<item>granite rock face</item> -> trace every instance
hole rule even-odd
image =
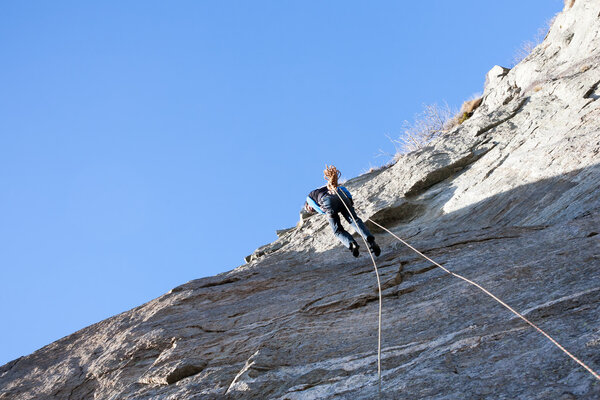
[[[600,190],[600,1],[578,0],[558,16],[544,42],[512,70],[495,67],[489,73],[482,104],[467,121],[422,150],[403,156],[395,165],[350,180],[345,184],[352,192],[360,215],[383,224],[446,267],[479,283],[540,326],[593,369],[600,372]],[[304,216],[296,228],[280,231],[278,240],[259,249],[243,266],[217,276],[189,282],[144,305],[90,326],[0,368],[0,399],[377,399],[377,285],[368,254],[356,259],[336,242],[323,216]],[[533,329],[477,289],[443,272],[370,224],[383,250],[378,262],[383,290],[382,399],[600,399],[600,382]]]

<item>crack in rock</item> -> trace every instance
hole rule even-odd
[[[464,168],[468,165],[473,163],[479,159],[495,146],[492,146],[487,148],[483,148],[471,151],[466,155],[460,158],[456,161],[450,164],[432,171],[424,177],[413,184],[404,194],[405,197],[410,197],[415,196],[425,191],[434,185],[448,178]]]
[[[200,365],[188,364],[184,364],[175,368],[173,371],[166,376],[166,383],[170,385],[175,383],[183,379],[197,374],[203,370],[206,366],[206,363]]]
[[[529,97],[525,97],[518,103],[514,110],[510,112],[506,117],[499,119],[486,125],[478,130],[475,136],[479,136],[497,127],[507,121],[511,119],[517,115],[525,104],[529,101]]]

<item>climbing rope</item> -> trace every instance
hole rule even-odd
[[[568,351],[548,334],[521,314],[479,284],[449,270],[440,264],[428,257],[405,241],[383,226],[369,218],[367,220],[387,232],[403,244],[408,247],[419,255],[444,271],[448,274],[458,278],[476,287],[492,298],[547,338],[557,347],[591,374],[598,380],[600,380],[600,375]],[[373,264],[377,279],[379,299],[378,328],[378,359],[377,357],[378,371],[379,395],[381,398],[381,347],[382,325],[382,293],[379,272],[373,255],[365,237],[362,232],[358,229],[355,229],[361,237],[368,251]],[[336,194],[348,212],[354,223],[356,228],[358,227],[357,221],[349,207],[340,195],[338,187],[338,180],[342,174],[335,167],[326,165],[324,176],[328,182],[327,186],[330,192]],[[351,202],[347,194],[342,191],[345,198]]]
[[[449,270],[425,255],[421,252],[383,226],[369,218],[368,220],[391,235],[406,246],[447,273],[460,279],[478,288],[491,297],[525,322],[543,335],[567,355],[594,376],[598,380],[600,380],[600,375],[568,351],[554,339],[540,328],[514,309],[480,285],[458,274],[454,273]],[[381,315],[381,304],[380,306],[380,317]],[[380,302],[381,300],[381,291],[380,293]]]
[[[378,311],[378,357],[377,361],[378,371],[378,383],[379,397],[381,397],[381,354],[382,310],[382,293],[380,279],[377,266],[373,255],[369,247],[366,239],[360,230],[356,229],[363,241],[368,251],[372,261],[376,275],[378,287],[379,306]],[[358,224],[353,214],[340,195],[338,189],[336,188],[335,192],[342,203],[347,210],[349,214],[354,222],[355,226],[358,227]],[[347,199],[350,200],[346,194],[342,192]]]

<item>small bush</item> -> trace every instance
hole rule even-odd
[[[538,45],[542,43],[550,29],[556,17],[554,17],[547,21],[544,27],[538,29],[533,39],[534,40],[530,40],[524,41],[521,45],[516,51],[512,61],[512,68],[526,58]]]
[[[529,41],[524,41],[521,45],[516,51],[513,57],[512,64],[514,66],[516,65],[526,58],[541,42],[536,39],[532,40],[534,41],[528,40]]]
[[[404,134],[397,139],[390,139],[395,147],[396,153],[394,157],[394,161],[398,160],[400,156],[423,148],[438,136],[449,131],[455,127],[461,124],[472,116],[474,112],[482,103],[482,96],[476,95],[469,100],[465,101],[458,112],[452,109],[444,102],[442,106],[436,103],[428,105],[424,104],[422,113],[416,115],[413,123],[404,122]]]
[[[397,139],[392,140],[396,149],[396,154],[405,154],[423,148],[437,136],[447,131],[447,127],[452,118],[455,113],[451,109],[446,102],[441,106],[436,103],[428,105],[424,104],[422,113],[416,115],[413,123],[404,122],[404,134]]]
[[[473,114],[476,109],[481,105],[483,99],[480,94],[476,94],[469,100],[465,101],[462,105],[460,110],[458,113],[448,125],[450,129],[456,126],[461,124],[470,118]]]

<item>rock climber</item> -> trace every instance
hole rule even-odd
[[[352,236],[343,228],[338,214],[341,213],[349,224],[362,236],[365,238],[371,251],[378,257],[381,252],[380,247],[376,244],[375,239],[363,222],[357,215],[353,207],[353,201],[350,192],[344,187],[338,185],[338,180],[341,175],[340,171],[334,166],[326,166],[324,173],[324,177],[328,181],[327,185],[312,191],[307,197],[304,207],[305,211],[309,213],[313,213],[326,214],[330,225],[334,234],[340,241],[343,245],[349,249],[354,257],[359,257],[359,246]]]

